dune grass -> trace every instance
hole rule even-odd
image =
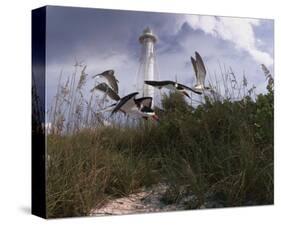
[[[268,77],[267,93],[258,95],[253,100],[248,93],[238,100],[227,98],[223,100],[214,100],[206,96],[203,103],[194,108],[181,94],[171,93],[162,97],[163,110],[157,110],[161,120],[158,124],[151,121],[141,121],[133,125],[111,126],[98,126],[93,129],[84,128],[67,135],[54,132],[47,136],[47,214],[49,218],[59,217],[88,215],[91,209],[102,206],[109,200],[137,192],[144,187],[150,187],[155,184],[164,183],[169,187],[163,199],[167,204],[176,202],[183,197],[191,194],[196,196],[195,201],[186,205],[186,209],[199,208],[211,196],[224,207],[251,205],[273,204],[273,134],[274,120],[273,77]]]
[[[48,217],[76,216],[87,215],[91,209],[100,206],[109,199],[127,195],[136,192],[142,187],[148,187],[161,181],[170,185],[166,197],[167,202],[174,202],[184,195],[191,193],[195,194],[197,198],[196,203],[192,208],[196,208],[203,204],[207,193],[213,193],[224,206],[238,206],[250,204],[273,204],[273,96],[271,92],[266,95],[259,95],[255,102],[249,98],[236,102],[225,101],[205,104],[194,109],[185,102],[181,95],[172,94],[162,99],[165,112],[162,112],[161,121],[158,125],[146,121],[138,126],[129,128],[107,127],[102,127],[95,130],[85,130],[70,136],[48,135],[48,154],[50,158],[47,164],[48,169],[47,194]]]

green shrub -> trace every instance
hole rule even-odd
[[[141,121],[134,126],[112,127],[99,127],[89,130],[82,130],[75,134],[62,136],[58,135],[51,135],[47,137],[49,159],[47,163],[47,211],[48,217],[56,217],[88,215],[91,209],[101,206],[109,199],[115,198],[137,192],[143,187],[148,187],[161,182],[168,184],[168,189],[162,200],[167,203],[176,202],[181,198],[191,194],[196,196],[195,202],[186,208],[198,208],[204,203],[210,194],[225,206],[236,206],[252,204],[273,204],[273,119],[274,113],[273,86],[268,86],[268,94],[259,94],[255,100],[247,96],[238,101],[225,100],[212,102],[207,99],[204,103],[195,108],[189,105],[185,100],[183,96],[177,93],[171,93],[163,97],[163,110],[156,109],[161,119],[159,124],[148,121]]]

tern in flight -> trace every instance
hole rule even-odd
[[[156,81],[148,80],[150,81],[145,81],[144,80],[145,84],[150,85],[159,89],[164,88],[170,89],[171,90],[175,90],[183,94],[188,97],[190,97],[187,91],[191,91],[197,94],[201,94],[206,90],[210,90],[210,88],[205,86],[206,70],[202,58],[198,52],[195,52],[195,60],[192,56],[191,59],[196,78],[196,82],[195,87],[191,88],[185,85],[172,81],[168,80],[164,81]]]
[[[112,111],[111,115],[112,115],[117,112],[120,111],[133,117],[146,119],[151,118],[157,121],[159,121],[159,119],[155,112],[151,107],[152,99],[152,97],[145,97],[136,99],[135,96],[139,94],[138,92],[134,92],[134,93],[129,94],[122,98],[120,100],[116,105]]]
[[[105,78],[106,79],[113,90],[114,92],[118,94],[118,82],[119,82],[114,75],[114,70],[107,70],[99,74],[93,76],[92,78],[101,77]]]
[[[107,94],[112,100],[116,101],[117,102],[109,106],[105,109],[105,111],[112,110],[111,115],[112,115],[118,112],[118,111],[122,112],[127,115],[137,118],[142,118],[146,119],[151,118],[159,122],[159,118],[151,107],[152,103],[152,97],[148,97],[136,98],[135,97],[138,93],[139,92],[135,92],[127,95],[121,98],[120,97],[116,92],[105,83],[100,83],[90,91],[98,90]]]
[[[146,79],[145,84],[150,85],[154,87],[159,89],[166,88],[166,89],[173,90],[177,91],[190,98],[190,94],[189,96],[188,91],[191,91],[197,94],[202,94],[201,92],[193,89],[189,87],[179,83],[172,81],[168,80],[162,81],[157,81],[147,80]]]
[[[92,93],[94,90],[98,90],[102,92],[107,94],[112,100],[119,101],[120,99],[119,95],[110,87],[106,84],[108,83],[103,82],[94,87],[91,91]]]
[[[198,52],[195,52],[195,60],[192,56],[191,59],[191,60],[195,74],[196,78],[196,83],[194,87],[195,90],[202,93],[204,90],[208,90],[211,88],[205,86],[206,70],[202,58]]]

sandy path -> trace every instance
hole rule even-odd
[[[93,209],[89,215],[115,215],[128,214],[139,213],[156,212],[160,212],[177,210],[181,210],[185,209],[183,204],[168,204],[170,205],[164,204],[161,200],[162,196],[164,195],[168,187],[165,185],[161,184],[147,190],[144,190],[135,194],[132,194],[127,197],[120,198],[110,201],[99,209]]]

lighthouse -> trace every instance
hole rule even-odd
[[[150,28],[148,26],[143,32],[139,38],[139,41],[142,46],[141,56],[140,61],[140,67],[138,73],[138,78],[137,85],[139,90],[138,91],[143,94],[142,95],[146,97],[150,97],[154,98],[154,88],[151,86],[144,84],[144,80],[155,80],[155,53],[154,46],[157,41],[157,39]]]

